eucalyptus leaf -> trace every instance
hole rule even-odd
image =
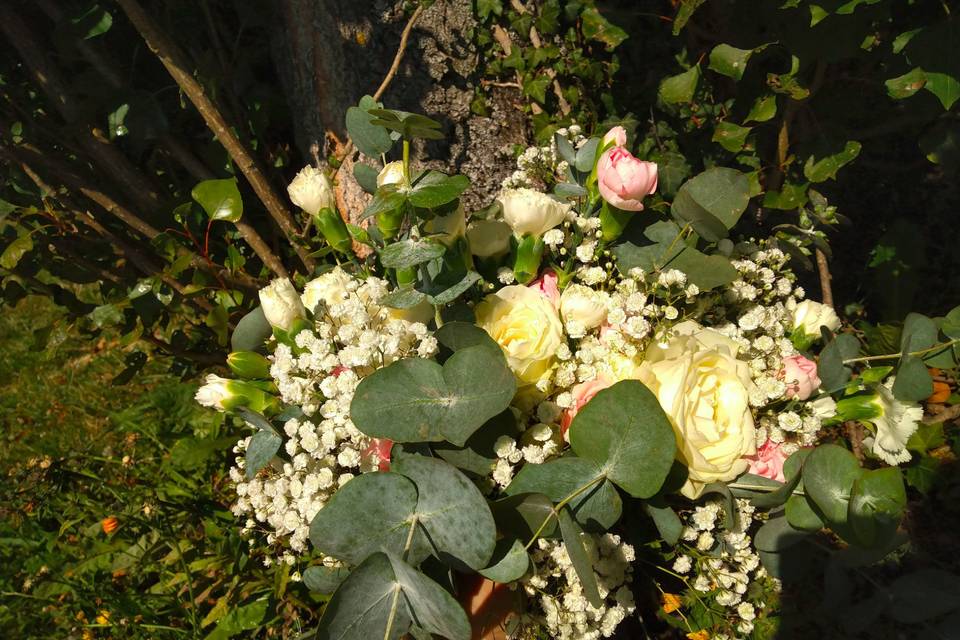
[[[504,538],[498,542],[494,552],[491,566],[478,570],[481,575],[495,582],[506,584],[519,579],[526,573],[530,566],[530,558],[521,541],[516,539],[511,540]]]
[[[369,96],[365,96],[360,100],[359,107],[349,107],[346,114],[346,126],[348,134],[356,147],[366,156],[376,158],[390,150],[393,144],[388,132],[383,127],[373,124],[374,118],[367,110],[376,107],[377,103]]]
[[[673,509],[664,503],[659,503],[653,500],[642,503],[644,510],[652,519],[660,535],[668,545],[676,545],[680,538],[683,528],[682,522]]]
[[[811,452],[804,463],[802,474],[805,492],[819,511],[818,515],[822,513],[831,525],[846,525],[850,498],[854,483],[860,476],[862,471],[856,457],[844,448],[830,443],[818,447]]]
[[[380,254],[381,262],[384,267],[396,269],[406,269],[443,256],[446,250],[445,246],[439,243],[428,240],[421,240],[405,239],[387,245]]]
[[[267,465],[274,457],[282,444],[282,438],[274,432],[265,430],[260,430],[252,436],[246,450],[245,461],[246,477],[249,479],[254,477],[258,471]]]
[[[538,493],[515,493],[491,503],[490,507],[496,521],[498,530],[518,537],[522,539],[530,539],[540,530],[540,537],[549,537],[555,534],[557,524],[553,515],[554,507],[553,502],[548,496]],[[542,530],[539,529],[546,523]]]
[[[902,475],[899,469],[894,466],[880,469],[863,471],[862,475],[854,482],[849,503],[848,521],[860,544],[869,547],[885,544],[893,537],[904,513],[907,499]]]
[[[892,389],[894,396],[899,400],[911,402],[917,402],[927,398],[934,392],[933,381],[928,371],[926,363],[916,356],[904,355],[899,365]]]
[[[676,438],[670,422],[653,393],[637,380],[625,380],[599,392],[577,414],[568,431],[571,448],[581,458],[592,461],[601,468],[603,475],[635,497],[648,498],[658,492],[672,466],[676,450]]]
[[[750,191],[749,181],[743,173],[729,168],[715,167],[704,172],[686,182],[679,190],[671,206],[671,212],[675,218],[682,222],[691,224],[696,231],[708,241],[715,242],[727,236],[727,231],[733,227],[747,207]]]
[[[792,495],[787,501],[785,507],[785,515],[790,525],[799,530],[810,531],[817,531],[825,527],[824,522],[814,510],[810,503],[809,498],[804,495]]]
[[[324,565],[315,565],[307,568],[302,575],[302,580],[305,586],[311,591],[323,594],[332,594],[349,575],[350,571],[344,567],[332,567]]]
[[[442,365],[423,359],[403,359],[375,372],[361,381],[356,390],[351,406],[351,416],[358,429],[367,435],[390,439],[396,442],[411,442],[448,440],[462,447],[473,432],[508,406],[516,391],[516,381],[501,353],[497,353],[485,346],[479,345],[458,351]]]
[[[569,509],[565,507],[558,513],[559,526],[568,555],[580,581],[585,596],[590,604],[599,609],[602,605],[603,601],[600,595],[593,567],[583,541],[584,533],[571,515]]]
[[[757,549],[762,551],[779,553],[803,540],[809,533],[795,529],[791,526],[787,518],[781,516],[771,518],[761,526],[754,537],[754,543]]]
[[[407,195],[409,201],[414,207],[431,209],[439,207],[453,201],[461,195],[470,185],[469,179],[462,175],[449,176],[441,172],[431,170],[413,185]]]

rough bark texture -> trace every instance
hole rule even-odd
[[[382,99],[387,107],[423,113],[443,122],[447,140],[417,146],[415,159],[433,168],[464,173],[471,179],[472,187],[463,199],[467,210],[487,205],[503,181],[513,170],[511,145],[527,143],[524,113],[512,103],[516,95],[505,89],[487,104],[491,111],[488,117],[477,116],[469,111],[474,87],[479,80],[478,55],[471,38],[475,25],[470,0],[440,0],[425,11],[415,27],[399,73]],[[310,159],[309,147],[316,142],[325,153],[330,149],[328,135],[345,142],[344,114],[363,94],[372,94],[386,73],[394,55],[406,18],[400,3],[350,0],[282,0],[273,50],[297,128],[297,143],[305,161]],[[340,171],[341,181],[352,181],[351,171]]]

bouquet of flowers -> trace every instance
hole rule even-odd
[[[938,321],[915,314],[907,319],[898,353],[862,356],[860,342],[829,307],[807,299],[789,266],[791,248],[766,237],[735,242],[728,236],[756,192],[750,176],[729,168],[711,168],[681,185],[670,204],[658,196],[658,166],[632,156],[622,127],[588,138],[575,126],[559,131],[550,145],[526,150],[494,205],[468,216],[459,202],[468,179],[410,166],[411,141],[439,137],[439,124],[421,115],[388,110],[366,98],[348,120],[355,143],[370,162],[388,158],[399,142],[400,158],[380,168],[358,163],[354,176],[373,197],[363,213],[338,211],[328,175],[307,166],[289,186],[290,199],[312,217],[337,265],[295,283],[278,279],[260,292],[261,307],[237,325],[228,364],[237,378],[208,377],[197,401],[240,417],[253,431],[236,445],[234,510],[251,542],[265,547],[264,563],[284,563],[311,589],[330,596],[319,624],[318,637],[353,639],[417,637],[601,638],[638,613],[633,578],[638,570],[685,584],[683,594],[663,593],[663,611],[689,610],[674,622],[695,637],[747,637],[763,630],[782,565],[804,539],[826,527],[851,546],[882,554],[902,543],[896,532],[907,500],[898,464],[911,458],[906,445],[923,413],[917,402],[931,393],[927,366],[956,366],[960,312]],[[867,435],[855,456],[833,428],[850,420],[865,426]]]

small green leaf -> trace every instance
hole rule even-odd
[[[700,76],[700,70],[699,65],[695,65],[686,71],[680,74],[666,78],[660,83],[658,90],[658,95],[662,101],[668,104],[674,104],[687,103],[691,102],[695,94]]]
[[[585,38],[596,40],[605,44],[608,51],[612,50],[628,38],[627,32],[607,20],[596,7],[586,6],[581,10],[582,30]]]
[[[272,328],[266,319],[261,307],[257,306],[239,321],[231,337],[231,351],[256,351],[262,349],[266,341],[272,334]]]
[[[26,253],[33,249],[33,243],[31,234],[25,233],[8,245],[0,256],[0,266],[6,269],[10,270],[14,269]]]
[[[240,220],[243,210],[242,199],[238,188],[236,179],[207,180],[199,183],[191,190],[191,196],[204,210],[211,220],[223,220],[233,222]]]
[[[743,76],[749,59],[754,52],[752,49],[740,49],[723,43],[716,46],[711,52],[709,58],[709,68],[717,72],[739,81]]]
[[[270,463],[282,444],[282,438],[274,432],[262,430],[253,435],[247,447],[245,459],[246,477],[249,479],[254,477],[258,471]]]
[[[719,143],[725,149],[734,153],[738,152],[743,148],[747,137],[751,131],[751,127],[744,127],[728,121],[718,123],[711,141]]]
[[[855,141],[848,141],[843,150],[838,153],[824,157],[817,160],[811,155],[807,160],[804,166],[804,174],[807,179],[815,183],[835,178],[838,170],[855,159],[859,155],[862,144]]]
[[[818,447],[811,452],[804,463],[802,475],[805,493],[832,526],[846,524],[851,493],[856,479],[860,477],[862,471],[856,457],[845,449],[836,445],[829,444]]]
[[[708,241],[715,242],[727,236],[727,231],[733,227],[747,207],[750,189],[749,181],[744,174],[733,169],[716,167],[699,174],[685,183],[678,192],[671,206],[671,212],[676,219],[683,223],[690,223],[696,231]]]
[[[553,514],[553,501],[545,495],[537,493],[516,493],[490,503],[491,510],[493,514],[499,531],[524,539],[529,539],[540,530],[541,525],[546,524],[540,533],[542,537],[552,536],[555,532],[557,524]]]
[[[353,167],[353,175],[357,182],[366,193],[374,194],[378,188],[377,179],[379,172],[372,166],[357,162]]]
[[[359,107],[350,107],[347,111],[345,122],[348,134],[356,147],[366,156],[376,158],[390,150],[393,143],[387,130],[372,123],[376,119],[366,111],[370,109],[376,107],[377,103],[369,96],[365,96],[360,100]]]
[[[918,402],[930,396],[934,390],[932,379],[923,360],[915,356],[905,355],[900,362],[892,389],[894,396],[899,400],[910,402]]]
[[[906,353],[926,349],[936,344],[939,333],[937,326],[930,318],[918,313],[909,313],[905,319],[901,335],[900,351]]]
[[[442,244],[428,240],[420,240],[406,239],[387,245],[380,255],[383,266],[388,268],[399,269],[405,269],[443,256],[446,250]]]
[[[652,501],[647,501],[642,504],[645,511],[653,520],[660,535],[668,545],[676,545],[680,538],[683,528],[683,524],[673,509],[665,504],[660,505],[656,504]]]
[[[672,35],[677,36],[687,23],[695,12],[706,0],[681,0],[679,9],[673,22]]]
[[[499,583],[510,583],[522,577],[530,567],[530,560],[522,542],[516,539],[511,540],[504,538],[498,542],[493,555],[491,566],[479,570],[480,574],[489,579]]]
[[[595,575],[589,555],[584,545],[583,538],[584,534],[571,515],[569,508],[565,507],[558,514],[559,524],[565,547],[571,562],[580,580],[584,594],[589,602],[596,608],[602,607],[603,601],[600,595]]]
[[[766,94],[758,97],[754,102],[744,121],[747,122],[757,122],[759,123],[768,121],[776,115],[777,107],[776,95],[772,94]]]
[[[912,96],[924,87],[927,82],[927,77],[922,68],[917,67],[902,75],[886,80],[885,85],[889,96],[894,99],[904,99]]]
[[[407,196],[409,201],[414,207],[433,209],[451,202],[460,196],[470,185],[469,179],[463,175],[449,176],[441,172],[431,170],[414,184]]]
[[[568,432],[571,448],[577,455],[598,465],[606,477],[635,497],[648,498],[659,491],[672,466],[676,450],[676,439],[670,422],[653,393],[639,381],[624,380],[600,392],[578,412]]]

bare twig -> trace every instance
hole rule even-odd
[[[188,69],[184,56],[178,47],[160,28],[136,0],[116,0],[131,22],[177,83],[198,110],[208,126],[227,151],[295,250],[306,268],[312,272],[317,264],[298,240],[298,234],[294,220],[280,198],[259,167],[255,159],[237,137],[221,112],[206,94],[202,86]]]
[[[831,283],[832,277],[829,268],[827,257],[820,248],[815,248],[815,254],[821,287],[822,299],[823,304],[833,307],[834,303]]]
[[[410,34],[416,22],[422,14],[424,9],[423,5],[418,5],[417,8],[407,21],[402,33],[400,42],[392,63],[387,73],[373,96],[374,101],[379,101],[387,89],[398,72],[401,63],[407,46]],[[340,155],[341,161],[353,152],[354,148],[352,139],[348,138]],[[339,169],[343,166],[342,162],[334,171],[334,178],[339,173]]]

